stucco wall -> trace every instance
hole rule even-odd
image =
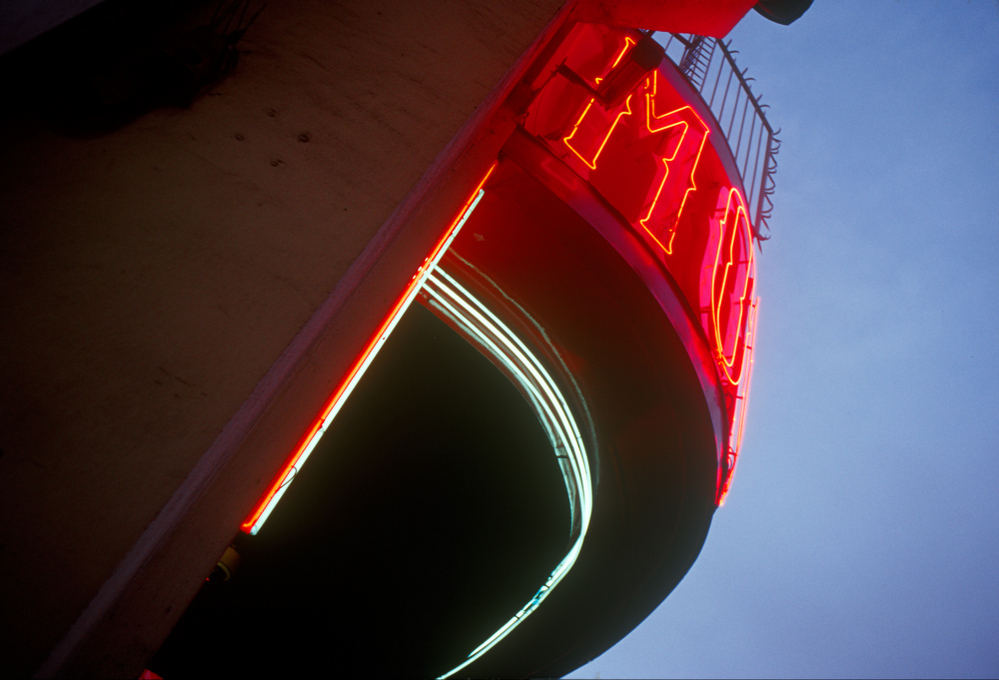
[[[159,109],[113,133],[75,140],[55,135],[29,115],[25,101],[6,107],[0,127],[0,445],[0,571],[3,575],[0,650],[6,672],[31,674],[46,658],[299,332],[459,129],[556,13],[562,0],[452,1],[361,0],[334,4],[307,0],[271,1],[240,45],[245,51],[234,73],[188,109]]]

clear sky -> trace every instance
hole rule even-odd
[[[758,261],[761,302],[756,360],[747,431],[731,493],[716,517],[700,558],[673,594],[630,636],[570,677],[999,677],[999,416],[999,4],[994,0],[817,0],[792,27],[778,26],[751,12],[728,37],[783,134],[771,235]]]

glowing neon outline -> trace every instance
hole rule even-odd
[[[424,282],[483,197],[485,184],[497,166],[499,161],[494,161],[453,221],[417,270],[402,294],[369,341],[324,407],[316,421],[296,448],[241,526],[241,530],[254,536],[259,531],[287,489],[299,469],[308,458],[354,388],[396,325],[399,319],[415,298]]]
[[[477,329],[469,327],[467,322],[462,324],[471,334],[489,348],[491,352],[507,366],[519,383],[526,389],[543,417],[538,416],[548,433],[553,449],[565,448],[549,427],[549,422],[572,430],[573,435],[566,442],[577,442],[572,447],[575,457],[575,468],[589,470],[585,457],[580,433],[567,404],[551,377],[532,353],[500,320],[443,270],[439,270],[428,278],[429,283],[441,288],[454,299],[485,328],[496,335],[496,326],[506,333],[497,336],[513,356],[528,368],[530,375],[541,388],[541,392],[525,380],[526,376],[518,369],[507,361],[503,352]],[[481,314],[459,298],[435,275],[442,275],[449,283],[473,302]],[[449,304],[448,309],[457,321],[467,321],[466,317],[461,316]],[[549,401],[557,406],[549,407],[542,397],[542,393]],[[433,288],[428,285],[425,289],[428,294],[433,294]],[[550,408],[556,408],[560,417],[555,417]],[[448,304],[438,299],[433,299],[443,305]],[[482,314],[486,315],[492,321],[483,318]]]
[[[620,62],[623,58],[629,49],[629,42],[631,47],[638,43],[632,38],[629,36],[625,36],[625,44],[616,58],[608,70],[610,71],[617,67]]]
[[[733,420],[729,435],[729,448],[733,456],[737,457],[741,442],[748,402],[748,387],[753,365],[753,341],[759,298],[751,297],[755,286],[755,260],[752,247],[752,230],[744,199],[740,191],[732,187],[727,199],[725,216],[721,222],[717,248],[711,276],[711,315],[705,325],[713,325],[716,360],[728,383],[736,388],[735,403],[732,409]],[[664,173],[646,214],[638,223],[650,237],[667,255],[671,255],[674,241],[687,199],[697,188],[695,174],[711,130],[693,108],[687,105],[661,115],[656,115],[655,106],[658,89],[658,68],[645,80],[646,124],[649,133],[655,134],[679,125],[683,127],[676,149],[669,158],[661,157]],[[647,226],[654,214],[669,176],[670,164],[675,162],[687,139],[691,123],[684,119],[655,128],[652,122],[671,118],[688,108],[704,131],[690,171],[690,185],[684,192],[666,244]],[[738,312],[731,354],[726,352],[725,342],[721,337],[720,315],[722,302],[719,298],[725,295],[730,271],[735,262],[734,250],[742,220],[745,224],[746,272],[741,296],[738,302]],[[562,140],[571,151],[592,170],[597,170],[597,162],[622,117],[633,113],[630,104],[634,92],[626,98],[625,107],[614,119],[591,161],[570,144],[597,99],[590,99],[569,135]],[[722,275],[720,290],[717,284],[725,233],[732,213],[733,193],[738,196],[733,225],[728,243],[728,256]],[[720,480],[719,505],[727,493],[734,467],[734,462],[724,481]],[[625,46],[609,70],[613,70],[624,56],[630,38],[626,38]],[[734,370],[741,348],[743,356],[737,374]],[[713,329],[705,328],[710,337]]]
[[[737,197],[738,205],[735,211],[736,224],[731,230],[731,237],[729,241],[728,256],[723,273],[720,290],[726,290],[729,270],[734,265],[734,251],[736,239],[741,224],[745,224],[745,245],[748,258],[746,262],[746,275],[742,295],[739,300],[739,313],[736,329],[742,329],[743,318],[747,305],[751,303],[754,262],[752,246],[752,236],[746,207],[739,190],[733,187],[729,191],[725,214],[720,224],[718,244],[711,280],[711,318],[718,362],[729,382],[733,385],[738,385],[742,377],[744,367],[740,366],[737,378],[733,378],[731,369],[736,363],[739,336],[745,334],[741,330],[736,332],[731,361],[725,352],[725,342],[721,339],[720,326],[720,312],[722,303],[715,292],[720,289],[716,284],[725,234],[732,211],[733,196]],[[747,303],[747,296],[751,301]]]
[[[674,152],[670,158],[662,158],[664,173],[659,187],[646,215],[639,223],[648,234],[667,254],[672,254],[673,241],[688,198],[691,192],[697,190],[695,173],[711,130],[693,109],[688,105],[666,113],[661,116],[656,115],[654,109],[658,86],[658,71],[653,71],[652,92],[645,93],[647,128],[651,134],[655,134],[679,125],[685,126]],[[699,122],[704,132],[690,171],[690,185],[685,191],[676,215],[676,219],[669,232],[668,243],[664,245],[648,227],[647,222],[651,219],[669,175],[669,163],[676,160],[690,130],[690,124],[684,120],[664,125],[660,128],[653,128],[652,121],[666,119],[678,114],[687,108]],[[648,88],[648,78],[645,86]]]
[[[648,89],[651,81],[652,92],[645,92],[646,108],[646,126],[650,134],[656,134],[679,125],[684,126],[680,139],[672,156],[659,158],[663,164],[663,175],[658,188],[646,214],[638,223],[654,242],[667,254],[671,254],[677,226],[682,216],[685,205],[692,191],[697,189],[695,173],[710,133],[710,129],[691,106],[687,105],[661,115],[655,114],[655,99],[658,89],[658,71],[653,71],[653,78],[647,78],[644,87]],[[690,172],[690,186],[685,190],[676,215],[676,219],[669,232],[668,242],[664,244],[652,231],[647,224],[653,215],[669,176],[669,164],[675,161],[687,139],[687,135],[690,131],[690,123],[686,120],[681,120],[658,127],[653,127],[653,120],[657,121],[677,116],[685,110],[689,110],[700,124],[703,132]],[[591,161],[584,157],[570,142],[575,136],[596,100],[591,98],[568,136],[562,140],[571,151],[592,170],[596,170],[598,159],[623,116],[633,114],[630,102],[635,93],[631,93],[625,101],[625,110],[618,113],[599,146]],[[623,51],[618,60],[623,56]]]
[[[541,604],[573,566],[582,548],[592,513],[592,480],[587,456],[581,435],[566,401],[549,374],[523,343],[494,315],[442,269],[429,276],[427,292],[432,294],[438,290],[464,310],[464,314],[442,297],[431,298],[458,318],[464,318],[466,328],[512,371],[520,384],[531,393],[533,403],[542,407],[544,415],[554,427],[554,431],[547,427],[555,449],[564,448],[557,440],[564,442],[572,455],[567,457],[575,478],[580,508],[580,522],[573,546],[530,601],[488,639],[471,652],[463,663],[441,676],[440,679],[450,677],[479,658],[506,636]],[[490,336],[507,347],[508,354],[503,351]],[[526,374],[515,363],[527,368]],[[566,479],[571,502],[571,487]],[[518,362],[509,361],[512,355]],[[557,418],[551,409],[558,410]]]
[[[638,43],[629,36],[626,36],[624,45],[617,57],[608,69],[608,73],[614,69],[620,62],[629,48],[629,42],[632,46]],[[603,79],[603,77],[596,77],[594,81],[597,86]]]
[[[436,308],[464,330],[467,335],[474,338],[493,356],[501,362],[508,372],[524,390],[553,448],[557,451],[568,451],[567,446],[563,442],[565,438],[559,436],[560,426],[541,392],[528,378],[489,337],[469,322],[468,318],[443,298],[456,296],[433,276],[429,279],[423,290],[428,296],[428,304]],[[569,474],[561,463],[562,457],[557,454],[563,471],[563,476],[570,502],[570,524],[574,527],[581,511],[578,485],[573,481],[578,474],[571,460]],[[501,335],[498,340],[509,347],[509,342]],[[435,291],[433,285],[440,286],[444,292]],[[475,304],[481,307],[481,303],[476,300]],[[534,355],[527,354],[533,360]]]
[[[588,160],[570,144],[570,141],[575,135],[590,109],[596,100],[596,98],[592,98],[585,108],[576,123],[571,133],[562,140],[570,150],[592,170],[596,170],[596,163],[600,155],[623,116],[632,114],[630,102],[635,93],[632,93],[626,98],[624,107],[626,110],[619,113],[613,122],[593,158],[592,163]]]

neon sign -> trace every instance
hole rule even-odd
[[[636,44],[636,41],[630,37],[626,37],[624,45],[612,64],[611,65],[609,70],[612,70],[618,66],[624,56],[629,50],[632,47]],[[603,81],[603,77],[595,77],[595,84],[599,85]]]
[[[715,214],[707,221],[710,235],[704,258],[701,281],[702,321],[726,387],[726,398],[730,419],[728,442],[724,463],[719,472],[716,503],[721,506],[728,492],[742,440],[748,403],[759,298],[753,298],[755,279],[755,264],[752,247],[752,236],[744,200],[739,190],[722,186],[718,192]]]
[[[680,135],[672,154],[661,159],[663,166],[662,179],[646,215],[639,223],[646,232],[667,254],[671,254],[677,226],[689,196],[696,188],[694,175],[710,130],[690,106],[685,106],[659,116],[655,112],[655,104],[658,87],[658,72],[653,72],[651,92],[645,94],[647,118],[645,127],[653,134],[681,126]],[[669,180],[673,183],[666,195],[676,195],[682,182],[686,183],[679,205],[672,213],[663,209],[670,204],[660,200]],[[658,238],[650,225],[659,225],[662,238]],[[671,166],[675,169],[671,176],[669,170]]]
[[[702,309],[702,325],[713,351],[728,400],[730,422],[729,453],[737,456],[745,416],[757,304],[753,297],[755,278],[751,228],[744,198],[738,188],[722,187],[716,213],[724,211],[721,219],[688,216],[693,197],[699,190],[696,180],[711,129],[691,106],[684,103],[670,87],[661,87],[659,69],[652,69],[618,105],[608,106],[589,82],[599,87],[618,74],[616,69],[630,68],[628,54],[639,42],[631,35],[582,27],[557,74],[575,68],[586,74],[550,80],[543,88],[551,88],[557,101],[574,102],[574,110],[559,134],[541,134],[534,120],[535,131],[585,179],[614,205],[647,241],[670,271],[677,271],[701,249],[705,263],[698,283],[683,289],[689,301]],[[495,162],[414,276],[269,487],[241,527],[244,531],[256,534],[322,436],[396,324],[483,195],[483,187],[496,166]],[[726,489],[732,465],[726,465],[726,480],[719,480],[719,490]],[[634,171],[642,163],[651,168],[643,175]],[[709,233],[706,239],[687,233],[700,230]],[[540,103],[528,113],[538,119]],[[557,119],[562,114],[557,109],[546,116]]]
[[[758,300],[754,299],[755,273],[752,229],[743,192],[734,186],[716,152],[704,156],[711,128],[692,106],[664,82],[659,67],[648,72],[618,104],[608,105],[598,91],[589,86],[618,78],[617,70],[628,67],[626,56],[638,41],[627,32],[586,26],[579,29],[570,52],[553,73],[564,77],[546,82],[526,125],[583,179],[621,213],[676,278],[692,307],[701,310],[701,324],[718,369],[729,415],[729,436],[717,486],[719,503],[727,491],[744,428]],[[713,191],[718,186],[717,201],[699,194],[699,182]],[[574,112],[567,114],[554,103],[562,102]]]
[[[646,90],[637,97],[645,106],[644,126],[635,125],[629,140],[623,132],[615,135],[624,117],[633,115],[632,102],[637,93],[629,94],[621,106],[610,110],[600,106],[596,97],[590,98],[569,133],[562,140],[566,147],[591,170],[596,170],[599,159],[613,137],[625,144],[652,137],[644,146],[660,150],[656,159],[656,173],[646,192],[647,201],[644,216],[636,223],[666,255],[672,254],[674,237],[689,196],[697,188],[694,176],[710,130],[689,104],[661,114],[656,111],[659,88],[658,73],[654,71],[639,88]]]

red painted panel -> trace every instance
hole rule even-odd
[[[725,36],[755,4],[757,0],[663,0],[659,2],[648,2],[640,0],[579,0],[573,16],[580,21],[602,24],[683,33],[690,33],[720,38]]]

